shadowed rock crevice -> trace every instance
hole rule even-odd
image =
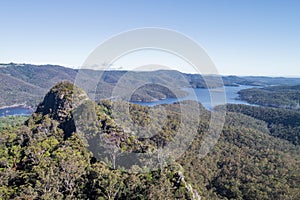
[[[80,101],[88,98],[85,92],[77,87],[69,81],[64,81],[55,85],[46,95],[42,103],[39,104],[35,113],[40,113],[44,116],[47,115],[54,120],[58,121],[59,125],[58,127],[62,129],[64,133],[64,138],[71,137],[72,133],[76,131],[76,128],[72,112],[80,103]]]

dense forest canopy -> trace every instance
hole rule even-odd
[[[35,113],[22,123],[23,118],[13,118],[2,120],[6,125],[1,129],[0,152],[0,196],[4,199],[121,199],[276,199],[300,199],[300,152],[299,143],[290,139],[298,137],[296,133],[290,134],[290,130],[298,127],[298,113],[293,111],[237,105],[229,105],[224,128],[217,144],[207,156],[199,159],[199,145],[208,132],[211,112],[206,110],[199,104],[194,102],[193,106],[198,105],[200,113],[200,120],[198,124],[192,124],[197,131],[192,143],[182,156],[175,160],[168,156],[159,154],[158,147],[163,147],[174,140],[181,124],[180,104],[160,105],[165,109],[166,118],[160,120],[159,111],[154,107],[145,107],[129,103],[129,112],[132,122],[124,120],[122,124],[116,119],[113,113],[115,102],[108,100],[96,102],[88,99],[84,91],[76,87],[71,82],[61,82],[51,89],[39,105]],[[137,152],[157,156],[156,169],[133,165],[128,169],[118,166],[124,162],[118,155],[128,152]],[[163,127],[158,131],[153,131],[151,137],[143,137],[146,132],[153,130],[159,125]],[[92,115],[87,115],[83,110],[93,109]],[[184,130],[178,137],[186,135]],[[91,145],[90,141],[95,141],[97,145]],[[144,160],[137,157],[137,161],[144,162]],[[291,122],[287,119],[296,119]],[[123,106],[122,102],[117,106]]]
[[[254,88],[246,89],[239,91],[240,98],[252,104],[255,104],[269,107],[282,108],[290,109],[295,110],[300,110],[300,85],[278,85],[280,86],[275,86],[259,88]]]

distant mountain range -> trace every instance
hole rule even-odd
[[[197,74],[187,74],[176,71],[166,70],[162,70],[145,72],[123,71],[98,71],[87,69],[80,69],[80,77],[78,69],[73,69],[55,65],[43,65],[21,64],[10,63],[8,64],[0,64],[0,107],[24,103],[29,106],[36,107],[48,90],[58,82],[64,80],[74,82],[84,89],[90,97],[94,95],[96,100],[106,98],[111,98],[116,87],[120,90],[126,93],[121,98],[132,101],[141,101],[148,102],[171,97],[181,97],[186,95],[186,93],[180,89],[184,87],[202,88],[222,86],[222,83],[217,81],[216,76],[210,75],[201,76]],[[253,77],[223,76],[222,78],[224,85],[229,86],[249,85],[258,86],[265,86],[283,84],[291,85],[300,84],[300,78],[286,78],[280,77],[276,78],[268,77]],[[90,89],[96,86],[95,91]],[[135,91],[131,94],[127,92]],[[126,99],[127,94],[130,98]]]

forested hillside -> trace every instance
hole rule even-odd
[[[93,134],[89,132],[82,133],[76,129],[72,112],[76,109],[80,102],[86,100],[87,96],[82,90],[73,87],[71,83],[65,82],[57,85],[47,94],[35,113],[22,126],[8,127],[1,132],[0,165],[1,182],[0,195],[3,199],[11,199],[15,198],[28,199],[139,199],[200,199],[195,189],[184,179],[184,169],[176,162],[164,165],[159,170],[151,171],[144,169],[135,169],[127,170],[117,169],[111,160],[106,163],[96,159],[88,149],[88,144],[83,141],[82,134]],[[124,150],[131,151],[145,151],[141,148],[140,141],[131,134],[125,133],[111,118],[107,109],[108,104],[104,102],[97,105],[88,100],[83,106],[93,105],[97,107],[97,118],[94,122],[95,128],[99,128],[95,134],[100,134],[112,141],[119,140],[116,144]],[[147,145],[151,146],[150,140]],[[72,98],[73,94],[77,97]]]
[[[261,120],[266,122],[271,135],[288,141],[291,143],[298,145],[300,144],[300,111],[295,111],[284,109],[280,109],[261,107],[253,106],[239,105],[230,104],[226,106],[228,111],[241,113]]]
[[[24,123],[27,119],[29,117],[25,116],[10,116],[6,117],[0,117],[0,131],[14,127],[16,127],[24,124]]]
[[[281,86],[276,86],[259,88],[255,88],[247,89],[239,91],[240,98],[252,104],[255,104],[269,107],[282,108],[290,109],[295,110],[299,110],[300,108],[300,85],[294,85],[290,86],[286,85],[279,85]]]
[[[190,115],[197,106],[200,111],[200,124],[192,124],[197,132],[192,144],[179,159],[175,160],[166,156],[155,164],[157,168],[153,169],[145,167],[141,168],[135,165],[128,169],[117,167],[124,163],[117,153],[136,152],[157,155],[157,147],[163,147],[178,137],[184,137],[190,129],[178,131],[181,124],[180,107],[186,104],[161,105],[167,114],[166,118],[160,119],[159,109],[130,104],[129,111],[131,121],[124,120],[120,123],[112,112],[115,103],[107,100],[96,103],[90,100],[83,90],[73,86],[71,82],[61,82],[51,89],[39,105],[35,113],[22,125],[17,124],[4,128],[1,132],[0,149],[0,196],[4,199],[111,199],[263,199],[300,199],[300,170],[299,145],[295,145],[270,133],[269,120],[262,121],[233,110],[227,113],[225,126],[218,142],[211,152],[205,158],[199,158],[199,146],[208,131],[211,113],[195,102],[186,102],[190,107]],[[155,129],[159,125],[163,127],[159,131],[152,133],[151,137],[145,137],[144,133]],[[91,145],[90,141],[105,141],[114,147],[106,149],[107,144],[91,143],[96,145]],[[96,112],[83,112],[92,109]],[[118,106],[122,107],[123,103],[119,102]],[[263,116],[267,111],[261,110]],[[188,127],[188,121],[183,127]],[[100,137],[105,140],[95,140]],[[256,113],[260,112],[257,107]]]

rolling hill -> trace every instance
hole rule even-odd
[[[262,86],[276,84],[280,84],[283,82],[293,84],[300,84],[300,79],[292,78],[248,77],[226,76],[222,77],[223,83],[218,81],[214,75],[206,75],[202,76],[195,74],[185,74],[177,71],[167,70],[150,71],[146,72],[124,71],[98,71],[87,69],[78,70],[55,65],[42,65],[20,64],[10,63],[8,64],[0,64],[0,78],[1,83],[0,88],[1,95],[0,100],[0,106],[7,106],[25,103],[29,106],[35,108],[49,89],[54,86],[57,82],[65,80],[76,82],[77,85],[85,90],[90,97],[96,100],[114,97],[114,90],[121,91],[119,97],[124,100],[135,101],[153,101],[170,97],[182,97],[187,94],[179,88],[188,87],[198,88],[217,87],[224,85],[231,86],[245,85]]]

